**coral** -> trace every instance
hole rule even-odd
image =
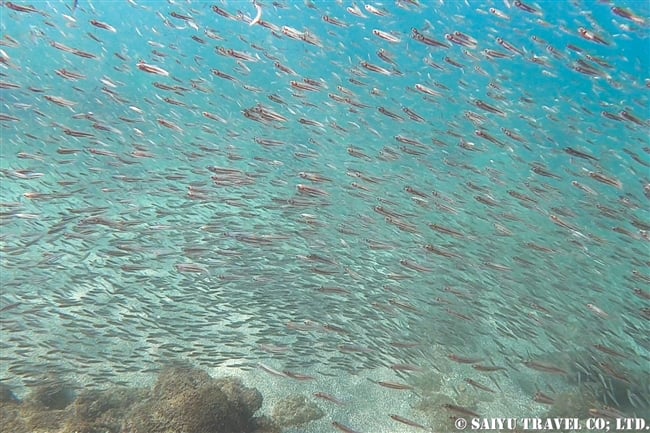
[[[204,370],[197,369],[187,365],[174,365],[163,369],[160,373],[152,391],[152,397],[155,399],[163,399],[175,394],[194,389],[212,380],[211,376]]]
[[[155,386],[150,399],[134,407],[123,424],[123,432],[127,433],[237,433],[252,432],[256,427],[256,423],[252,415],[262,406],[262,396],[257,390],[244,387],[240,381],[234,378],[214,379],[203,371],[184,366],[176,366],[167,369],[161,373]]]
[[[23,402],[19,401],[8,388],[0,389],[3,395],[0,401],[0,433],[32,433],[36,432],[79,433],[279,433],[279,429],[270,418],[253,416],[262,407],[262,395],[255,389],[245,387],[239,379],[229,377],[214,379],[203,371],[185,366],[176,366],[164,370],[159,376],[153,389],[113,388],[106,390],[82,390],[76,398],[72,387],[61,381],[48,379],[29,394]]]
[[[294,394],[280,401],[274,406],[273,413],[273,420],[279,425],[284,427],[301,425],[322,418],[325,413],[313,402],[308,400],[305,396],[298,394]]]
[[[122,420],[134,404],[141,401],[147,397],[149,393],[146,389],[112,388],[105,391],[93,390],[82,391],[70,407],[69,416],[66,422],[64,432],[90,433],[119,433],[121,426]]]
[[[255,412],[261,408],[263,401],[261,393],[255,389],[245,387],[239,378],[229,377],[225,378],[217,379],[215,382],[221,389],[227,397],[230,402],[236,407],[236,410],[240,412],[240,416],[248,418],[252,417]]]

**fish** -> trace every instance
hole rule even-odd
[[[535,361],[527,361],[522,364],[531,369],[546,373],[563,375],[567,375],[568,373],[567,371],[561,368],[548,364]]]
[[[381,381],[377,381],[376,383],[381,386],[387,388],[397,390],[412,390],[413,388],[411,385],[393,382]]]
[[[496,393],[496,391],[492,390],[492,389],[473,380],[466,377],[465,382],[468,384],[477,389],[491,393]]]
[[[162,365],[184,361],[215,376],[237,376],[267,399],[298,393],[331,410],[329,419],[300,426],[304,432],[430,430],[429,420],[474,417],[513,407],[512,417],[527,417],[521,401],[541,412],[558,403],[561,392],[589,391],[592,416],[606,418],[641,413],[650,400],[647,352],[650,215],[650,161],[647,64],[648,8],[640,4],[565,3],[561,11],[546,2],[303,1],[187,2],[130,2],[118,10],[103,3],[2,1],[0,139],[0,275],[0,379],[26,403],[46,373],[75,383],[150,387]],[[255,416],[270,415],[265,404]]]
[[[336,421],[332,421],[332,426],[345,433],[360,433],[359,431],[351,428],[344,424],[340,423]]]
[[[157,75],[165,77],[169,77],[169,72],[168,72],[162,68],[154,65],[148,64],[142,61],[140,61],[137,65],[138,69],[148,73]]]
[[[390,414],[389,417],[394,420],[401,423],[405,424],[409,426],[424,430],[428,428],[425,426],[407,418],[405,418],[401,416],[393,414]]]
[[[462,416],[468,416],[478,418],[482,416],[476,412],[473,411],[464,407],[452,404],[443,404],[442,407],[443,408],[448,411],[454,414]]]
[[[533,398],[533,400],[539,403],[549,405],[553,405],[555,402],[555,400],[547,395],[543,393],[538,391],[539,392],[536,392]]]
[[[318,392],[313,394],[316,397],[330,402],[339,405],[345,405],[345,403],[337,398],[329,394],[321,392]]]
[[[254,5],[256,10],[256,14],[254,18],[249,22],[249,26],[253,26],[260,23],[262,16],[263,10],[261,6],[258,2],[254,0],[252,5]]]

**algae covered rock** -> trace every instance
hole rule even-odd
[[[45,378],[44,382],[33,388],[22,402],[6,386],[0,404],[0,433],[179,433],[279,433],[279,428],[270,418],[253,416],[261,408],[263,400],[261,395],[256,389],[245,387],[239,379],[230,377],[215,379],[204,371],[189,366],[166,368],[159,376],[154,388],[111,388],[104,390],[90,389],[82,390],[76,395],[75,388],[61,380]]]
[[[122,432],[127,433],[246,433],[256,430],[256,421],[252,415],[262,406],[262,396],[257,390],[245,387],[238,379],[232,378],[214,379],[205,372],[191,367],[170,367],[162,372],[153,390],[151,398],[134,407],[123,424]]]
[[[21,415],[22,404],[15,396],[8,387],[6,388],[11,394],[6,395],[0,402],[0,431],[5,432],[5,431],[10,432],[21,433],[29,431],[25,419]]]
[[[67,415],[67,407],[71,405],[75,398],[75,387],[58,377],[52,375],[44,378],[42,382],[32,388],[20,406],[19,413],[29,432],[52,431],[58,431],[63,423]]]
[[[119,433],[123,419],[133,405],[145,399],[149,393],[149,389],[127,388],[122,387],[103,390],[85,390],[79,393],[78,397],[69,408],[70,413],[65,425],[65,432],[92,433]]]
[[[152,393],[152,397],[158,399],[163,399],[175,394],[188,390],[196,389],[212,380],[211,376],[205,371],[189,366],[182,365],[167,367],[161,371],[153,388]]]
[[[20,401],[19,400],[15,395],[12,390],[8,385],[1,383],[0,384],[0,403],[17,403]]]
[[[63,410],[75,400],[75,391],[73,387],[66,383],[58,380],[46,380],[44,383],[34,388],[31,392],[28,397],[29,402],[47,409],[54,410]]]
[[[71,386],[53,377],[47,377],[42,384],[33,387],[23,401],[17,398],[10,388],[3,385],[2,396],[0,400],[0,432],[23,433],[28,433],[46,431],[58,431],[66,415],[65,407],[69,406],[74,399],[74,391]]]
[[[273,420],[279,425],[285,427],[301,425],[322,418],[324,413],[314,402],[310,401],[304,396],[299,394],[294,394],[280,401],[274,406],[273,413]]]
[[[245,387],[239,378],[227,377],[226,378],[215,379],[215,383],[227,397],[229,401],[242,416],[248,418],[252,417],[254,413],[262,407],[263,399],[262,395],[257,389]]]

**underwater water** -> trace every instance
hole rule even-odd
[[[19,403],[46,382],[66,383],[78,395],[84,390],[152,386],[167,364],[184,363],[218,378],[232,375],[264,396],[260,411],[287,432],[367,432],[456,431],[454,419],[503,417],[650,418],[650,42],[648,1],[307,1],[39,1],[2,3],[0,53],[0,207],[0,381]],[[311,422],[284,422],[272,414],[279,401],[297,393],[323,413]],[[127,424],[101,431],[145,432]]]

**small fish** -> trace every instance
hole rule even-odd
[[[165,76],[166,77],[170,75],[167,71],[157,66],[148,64],[143,62],[144,61],[141,61],[137,63],[138,70],[139,69],[145,72],[161,76]]]
[[[396,43],[394,44],[401,42],[400,38],[389,33],[376,29],[375,29],[371,31],[373,34],[381,39],[382,39],[391,43]]]
[[[501,366],[488,366],[479,364],[475,364],[471,367],[478,371],[490,373],[491,372],[502,371],[506,370],[506,368]]]
[[[313,376],[307,375],[295,372],[285,370],[285,371],[282,372],[285,376],[299,381],[306,381],[313,380],[316,378]]]
[[[395,390],[413,390],[413,387],[410,385],[401,383],[393,382],[382,381],[378,381],[374,383],[376,383],[381,386],[387,388]]]
[[[537,402],[542,404],[551,405],[555,404],[555,400],[552,398],[541,392],[536,392],[533,398],[533,400]]]
[[[471,410],[457,405],[451,404],[443,404],[442,407],[443,408],[457,415],[464,416],[475,417],[480,419],[481,415]]]
[[[250,21],[249,26],[253,26],[260,23],[262,16],[263,10],[260,4],[255,0],[253,0],[253,4],[256,10],[256,14],[254,18]]]
[[[481,360],[481,359],[474,358],[470,358],[462,357],[454,354],[450,354],[446,356],[451,360],[458,363],[465,364],[476,364],[482,361]]]
[[[344,432],[345,433],[360,433],[359,431],[352,429],[352,428],[345,425],[336,421],[332,422],[332,424],[334,427]]]
[[[522,363],[527,367],[534,370],[546,373],[561,375],[567,375],[568,373],[567,371],[558,367],[548,364],[538,362],[534,361],[526,361]]]
[[[465,382],[475,388],[491,393],[496,393],[496,391],[492,390],[492,389],[473,380],[466,377]]]
[[[345,405],[345,402],[344,402],[329,394],[321,392],[318,392],[313,394],[316,397],[330,402],[339,405]]]
[[[390,368],[396,371],[415,372],[419,372],[424,370],[422,368],[416,365],[410,364],[392,364]]]
[[[98,21],[99,20],[92,20],[91,19],[90,24],[96,27],[113,33],[117,33],[117,30],[112,26],[106,23]]]
[[[601,318],[606,319],[610,316],[609,315],[599,307],[592,303],[588,303],[587,305],[586,303],[586,307],[596,315]]]
[[[395,414],[389,414],[390,418],[396,421],[407,425],[413,427],[421,429],[427,429],[425,426],[414,421]]]

